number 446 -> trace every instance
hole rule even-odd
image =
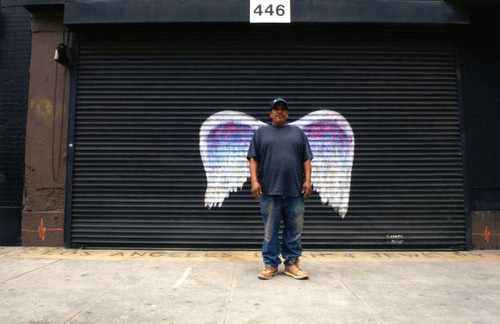
[[[263,14],[268,14],[271,16],[276,13],[277,16],[282,16],[285,14],[284,5],[277,5],[274,12],[273,7],[273,6],[271,3],[263,12],[262,7],[262,5],[259,4],[253,11],[256,15],[257,13],[260,17]]]

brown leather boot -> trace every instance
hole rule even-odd
[[[306,279],[309,277],[307,273],[299,268],[298,264],[300,263],[299,258],[296,258],[293,264],[285,268],[284,274],[292,277],[299,280]]]
[[[258,278],[260,279],[267,280],[272,279],[272,277],[278,274],[278,268],[267,266],[259,273]]]

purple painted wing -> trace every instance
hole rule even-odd
[[[313,187],[319,194],[323,204],[327,204],[335,209],[343,219],[346,215],[348,208],[351,180],[351,175],[354,153],[354,135],[350,126],[346,119],[337,112],[330,110],[318,110],[307,115],[295,122],[290,124],[300,127],[308,137],[313,155],[312,166],[312,174],[311,179]]]
[[[242,112],[230,111],[222,111],[210,116],[202,125],[200,131],[200,154],[202,159],[207,180],[207,187],[205,195],[205,206],[209,208],[215,207],[221,207],[224,200],[228,197],[230,192],[235,192],[242,187],[250,175],[248,164],[246,157],[253,134],[257,128],[265,124],[250,116]]]

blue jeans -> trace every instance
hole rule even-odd
[[[274,196],[266,195],[261,195],[260,200],[260,208],[264,223],[265,233],[263,242],[262,253],[263,259],[266,266],[277,267],[281,263],[280,254],[285,258],[284,264],[288,266],[292,265],[297,257],[301,256],[302,250],[301,238],[304,218],[304,199],[300,197]],[[279,240],[280,220],[283,219],[284,224],[281,247]]]

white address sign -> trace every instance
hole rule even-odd
[[[291,19],[290,0],[250,0],[250,23],[290,23]]]

